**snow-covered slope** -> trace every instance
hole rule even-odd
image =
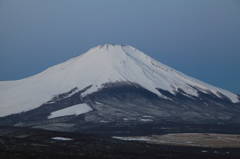
[[[230,92],[205,83],[190,77],[163,64],[155,60],[131,46],[121,45],[113,45],[107,44],[94,47],[85,53],[60,64],[54,66],[34,76],[25,79],[14,81],[4,81],[0,82],[0,117],[29,110],[34,109],[47,102],[57,95],[68,92],[74,88],[77,88],[72,93],[83,89],[89,86],[92,86],[80,95],[83,97],[97,91],[103,88],[105,83],[124,82],[135,83],[156,94],[160,97],[168,99],[168,98],[161,94],[156,88],[162,89],[174,94],[181,89],[189,95],[194,96],[198,96],[198,89],[205,93],[212,93],[222,99],[221,93],[235,103],[239,102],[238,96]]]
[[[59,111],[52,112],[50,116],[49,115],[48,119],[64,116],[73,115],[77,115],[86,113],[93,110],[91,107],[84,103],[85,104],[80,104],[76,105],[63,109],[57,110]]]

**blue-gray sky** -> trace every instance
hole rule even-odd
[[[0,0],[0,80],[15,80],[24,78],[31,76],[40,72],[51,66],[55,65],[85,52],[89,49],[97,45],[108,43],[115,44],[127,44],[132,46],[161,62],[190,76],[224,89],[240,94],[240,0],[234,0],[160,0],[73,0],[69,1],[57,0]]]

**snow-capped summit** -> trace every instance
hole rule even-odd
[[[220,98],[226,98],[235,103],[239,102],[238,96],[230,92],[205,83],[190,77],[163,64],[157,61],[138,50],[128,45],[116,45],[107,44],[94,47],[85,53],[78,56],[67,61],[54,66],[38,74],[31,77],[15,81],[0,81],[0,117],[12,114],[23,112],[34,109],[50,101],[55,97],[59,95],[70,91],[69,96],[83,89],[88,88],[81,93],[81,98],[103,89],[107,83],[123,83],[136,84],[164,99],[173,100],[161,93],[158,89],[164,90],[169,92],[173,95],[180,91],[186,96],[198,97],[198,91],[202,92],[206,94],[213,94]]]

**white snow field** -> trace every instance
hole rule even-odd
[[[197,90],[192,87],[196,87],[203,92],[207,93],[211,92],[221,98],[221,96],[217,93],[219,92],[228,97],[234,103],[239,102],[237,95],[230,92],[205,83],[190,77],[163,64],[157,61],[138,50],[130,46],[124,45],[116,45],[106,44],[94,47],[85,53],[78,56],[67,61],[54,66],[36,75],[24,79],[13,81],[0,81],[0,117],[34,109],[51,100],[55,96],[69,91],[76,87],[79,88],[75,91],[81,90],[91,85],[93,86],[80,95],[83,97],[97,91],[103,88],[105,83],[114,82],[121,82],[136,83],[148,90],[156,94],[160,97],[168,99],[155,88],[159,88],[168,91],[173,94],[177,93],[179,87],[189,95],[198,96]]]
[[[86,113],[93,110],[91,107],[84,103],[85,104],[80,104],[69,107],[56,111],[52,112],[51,115],[47,118],[50,119],[63,116],[76,115],[77,115],[81,114]]]

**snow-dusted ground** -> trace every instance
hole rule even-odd
[[[143,115],[145,116],[141,116],[144,118],[154,118],[151,116]]]
[[[84,103],[85,104],[80,104],[72,106],[67,108],[52,112],[50,116],[49,115],[48,119],[64,116],[73,115],[77,115],[81,114],[86,113],[93,110],[91,107]]]
[[[123,137],[113,136],[113,138],[122,140],[131,141],[147,141],[151,140],[146,137],[140,137],[136,138],[132,137],[133,138],[129,137]]]
[[[150,121],[154,121],[151,119],[140,119],[140,121],[146,121],[144,122]]]
[[[77,87],[76,91],[81,90],[91,85],[93,86],[81,94],[82,97],[97,91],[103,88],[105,83],[114,82],[119,82],[136,83],[156,94],[160,97],[168,99],[168,98],[161,94],[156,88],[160,88],[174,94],[180,88],[187,93],[186,96],[192,95],[193,96],[198,96],[197,90],[192,87],[198,87],[202,92],[209,93],[205,90],[208,90],[217,96],[222,97],[217,93],[219,92],[228,97],[234,103],[239,102],[237,95],[230,92],[210,85],[190,77],[163,64],[155,60],[138,50],[130,46],[126,46],[105,44],[94,47],[85,53],[60,64],[54,66],[34,76],[20,80],[14,81],[0,81],[0,117],[29,110],[34,109],[51,100],[55,96],[67,92]]]
[[[99,122],[104,123],[108,123],[109,121],[104,120],[100,120]]]
[[[63,140],[65,141],[74,140],[70,138],[58,137],[54,137],[51,139],[58,140]]]

